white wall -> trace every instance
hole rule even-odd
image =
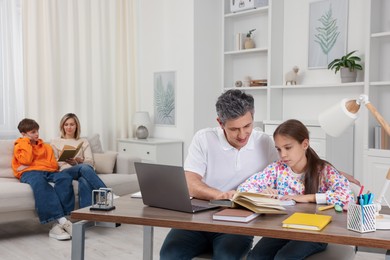
[[[138,38],[139,53],[138,57],[139,63],[138,69],[137,110],[149,111],[153,121],[154,108],[153,103],[153,73],[161,71],[176,71],[176,126],[155,126],[150,136],[158,138],[180,139],[184,141],[184,154],[186,155],[189,144],[196,130],[210,126],[216,126],[216,116],[214,104],[221,91],[221,58],[220,48],[221,44],[221,9],[222,1],[193,0],[171,0],[167,1],[155,0],[139,0],[138,21],[139,40]]]
[[[155,72],[168,71],[176,71],[176,126],[155,126],[150,136],[163,138],[180,139],[185,140],[191,134],[189,130],[193,129],[194,91],[194,57],[193,53],[194,45],[194,35],[193,31],[194,25],[193,13],[194,5],[193,1],[187,0],[171,0],[167,1],[153,0],[139,0],[138,23],[139,37],[138,41],[139,53],[138,80],[137,110],[149,111],[152,121],[154,120],[153,91],[153,78]]]

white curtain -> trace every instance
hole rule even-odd
[[[77,114],[81,122],[82,135],[86,136],[95,133],[99,133],[105,149],[115,149],[117,138],[132,136],[131,116],[135,109],[135,66],[136,62],[135,51],[135,12],[134,1],[120,0],[23,0],[23,31],[25,99],[26,116],[37,120],[40,125],[40,136],[48,141],[59,134],[58,124],[62,116],[70,111]]]
[[[22,54],[22,25],[20,0],[0,0],[0,139],[14,138],[19,136],[19,133],[17,129],[18,120],[23,117],[23,77]]]

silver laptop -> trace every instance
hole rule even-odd
[[[208,201],[193,199],[191,200],[188,189],[183,167],[163,165],[135,162],[136,172],[142,196],[143,203],[146,205],[156,207],[173,210],[191,213],[218,207],[214,205],[210,205]]]

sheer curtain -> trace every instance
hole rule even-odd
[[[23,0],[23,32],[25,99],[26,116],[37,120],[41,127],[40,132],[41,136],[47,140],[59,135],[58,125],[61,118],[65,113],[72,112],[77,114],[81,122],[81,129],[84,136],[94,133],[100,133],[105,149],[114,149],[116,145],[116,139],[120,137],[127,137],[132,135],[131,116],[135,108],[135,66],[136,62],[135,51],[135,12],[134,1],[122,0],[65,0]]]
[[[13,138],[20,136],[17,127],[19,119],[23,117],[23,81],[22,50],[21,5],[20,0],[0,0],[0,139]]]

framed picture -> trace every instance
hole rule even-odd
[[[336,58],[340,58],[346,54],[347,42],[348,5],[348,0],[322,0],[318,1],[314,1],[310,3],[309,14],[309,42],[308,65],[308,69],[318,69],[327,68],[328,64]]]
[[[158,72],[154,73],[154,121],[156,125],[163,125],[174,126],[176,122],[176,97],[175,93],[176,83],[176,73],[173,71],[168,71],[166,72]]]

